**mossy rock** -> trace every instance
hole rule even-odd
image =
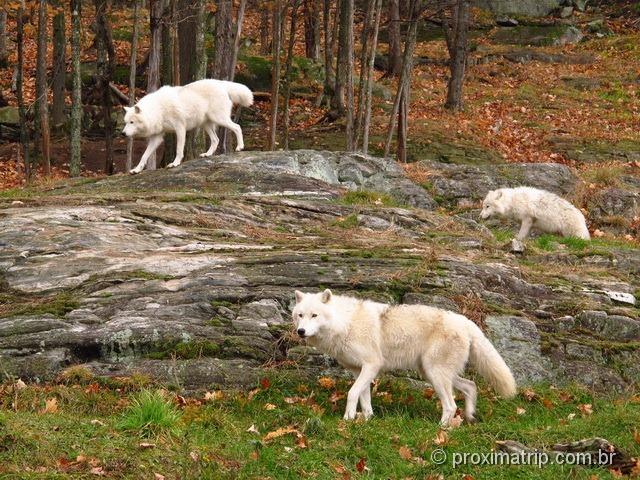
[[[517,45],[547,46],[571,43],[576,43],[580,40],[582,35],[580,31],[573,26],[563,25],[520,25],[513,27],[499,28],[493,35],[492,41],[500,44]]]
[[[18,108],[10,106],[0,108],[0,123],[4,124],[19,125],[19,113]]]

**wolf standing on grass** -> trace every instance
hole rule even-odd
[[[587,240],[591,239],[583,213],[566,200],[550,192],[530,187],[518,187],[516,188],[503,188],[491,191],[487,195],[483,202],[480,218],[485,219],[495,214],[521,221],[521,227],[515,239],[522,241],[527,237],[532,227],[546,233],[558,233],[564,236],[572,236]]]
[[[308,339],[308,343],[333,357],[357,377],[348,394],[344,419],[355,419],[358,400],[365,419],[372,415],[370,384],[382,370],[415,369],[432,384],[442,404],[441,425],[448,426],[455,415],[456,409],[453,393],[454,388],[462,392],[465,398],[465,418],[470,422],[474,421],[477,390],[474,382],[460,376],[468,360],[482,376],[486,378],[501,396],[508,398],[516,394],[516,384],[510,369],[477,325],[462,315],[423,305],[401,305],[395,306],[343,296],[332,295],[329,289],[312,295],[295,290],[296,305],[293,310],[293,319],[299,336]]]
[[[242,84],[226,81],[206,79],[194,82],[184,86],[163,86],[158,90],[145,96],[133,107],[125,107],[125,125],[123,133],[128,136],[149,138],[147,147],[139,163],[130,173],[139,173],[144,169],[149,158],[161,144],[165,133],[175,132],[177,141],[175,160],[168,167],[180,166],[183,158],[186,132],[199,127],[203,127],[210,139],[210,148],[200,156],[210,156],[215,152],[219,141],[215,130],[219,126],[227,128],[234,132],[237,142],[236,152],[244,148],[242,132],[240,126],[232,121],[231,114],[233,103],[247,107],[253,104],[253,95],[250,89]]]

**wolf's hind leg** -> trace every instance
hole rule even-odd
[[[468,422],[475,422],[475,416],[474,418],[477,395],[477,389],[475,383],[458,375],[453,379],[453,387],[462,392],[465,397],[465,417]]]
[[[185,127],[181,126],[175,129],[176,137],[176,155],[174,161],[170,163],[167,167],[170,168],[178,166],[181,164],[184,154],[185,139],[186,135]]]
[[[217,128],[215,124],[208,123],[204,125],[204,128],[209,137],[210,141],[210,145],[208,150],[204,153],[200,154],[200,157],[205,157],[212,156],[217,148],[219,141],[216,131],[216,127]]]
[[[148,143],[145,151],[142,156],[140,161],[136,167],[129,172],[132,174],[136,174],[141,172],[145,167],[149,158],[156,150],[163,141],[163,135],[154,135],[148,139]]]
[[[236,137],[237,144],[236,151],[240,151],[244,149],[243,136],[241,128],[238,124],[234,123],[229,117],[229,119],[225,119],[224,123],[221,123],[220,126],[227,128],[233,131]]]

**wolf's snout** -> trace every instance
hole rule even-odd
[[[305,329],[303,328],[299,328],[297,331],[297,332],[299,336],[304,338],[305,336]]]

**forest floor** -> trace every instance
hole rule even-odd
[[[164,479],[283,478],[347,479],[351,478],[440,479],[448,478],[481,479],[556,479],[560,478],[593,479],[619,478],[620,472],[596,467],[557,465],[453,465],[454,454],[488,454],[496,449],[496,440],[515,440],[533,448],[545,449],[559,443],[596,435],[605,438],[631,455],[640,456],[640,435],[637,423],[640,412],[640,397],[629,395],[610,398],[605,395],[596,396],[580,388],[559,389],[543,386],[525,390],[511,401],[498,400],[488,389],[480,388],[479,423],[442,431],[437,425],[439,403],[430,388],[410,387],[406,382],[382,381],[374,386],[375,417],[369,421],[344,422],[342,415],[348,383],[324,376],[315,385],[299,381],[294,374],[268,373],[252,391],[208,392],[203,396],[186,398],[151,385],[145,377],[100,379],[77,367],[62,375],[59,383],[47,387],[7,383],[0,387],[0,477],[5,478],[149,478]],[[441,464],[438,455],[447,458]]]
[[[416,65],[412,80],[412,103],[409,125],[409,161],[432,156],[446,157],[451,148],[483,150],[491,161],[524,162],[562,162],[586,170],[604,165],[636,172],[640,167],[636,156],[640,142],[640,34],[638,30],[638,11],[623,1],[607,8],[574,13],[571,21],[587,35],[576,45],[527,47],[526,40],[518,40],[519,30],[505,34],[505,27],[496,27],[493,20],[476,11],[470,62],[465,83],[465,110],[461,113],[452,113],[443,108],[448,74],[446,48],[438,28],[426,25],[417,47],[417,55],[428,59],[427,64]],[[298,77],[292,101],[291,146],[297,148],[345,149],[344,125],[319,123],[325,112],[316,102],[322,86],[319,70],[312,74],[306,71]],[[380,95],[374,97],[371,153],[380,154],[396,82],[377,71],[376,76]],[[246,149],[265,148],[269,102],[260,102],[243,115]],[[258,56],[259,15],[249,11],[244,31],[250,42],[241,51],[237,78],[254,67],[255,60],[270,61]],[[23,182],[17,145],[0,145],[0,187],[16,186]],[[127,65],[132,13],[119,8],[112,16],[118,64]],[[103,168],[104,148],[100,139],[94,136],[83,141],[83,163],[86,174],[98,174]],[[67,135],[62,132],[53,141],[52,159],[58,176],[66,175],[68,159]],[[16,103],[11,89],[13,68],[0,69],[0,90],[11,105]],[[558,57],[552,62],[538,59],[513,62],[507,57],[524,50]],[[35,95],[33,89],[34,55],[28,55],[26,69],[26,100],[31,103]],[[125,148],[117,138],[115,156],[117,171],[123,171]],[[91,35],[84,38],[83,61],[91,61],[96,52],[91,47]],[[607,35],[589,33],[589,22],[602,20]],[[27,30],[26,51],[35,51],[35,29]],[[557,25],[549,27],[549,19],[541,19],[532,28],[552,31]],[[85,28],[89,28],[93,12],[88,8],[83,12]],[[146,48],[146,37],[143,26],[141,57]],[[303,55],[302,36],[296,47],[296,53]],[[16,29],[10,17],[9,35]],[[145,143],[140,140],[136,148],[137,155]],[[383,53],[388,46],[381,42],[378,50]],[[10,65],[16,60],[12,51]],[[119,87],[126,93],[126,84]]]

